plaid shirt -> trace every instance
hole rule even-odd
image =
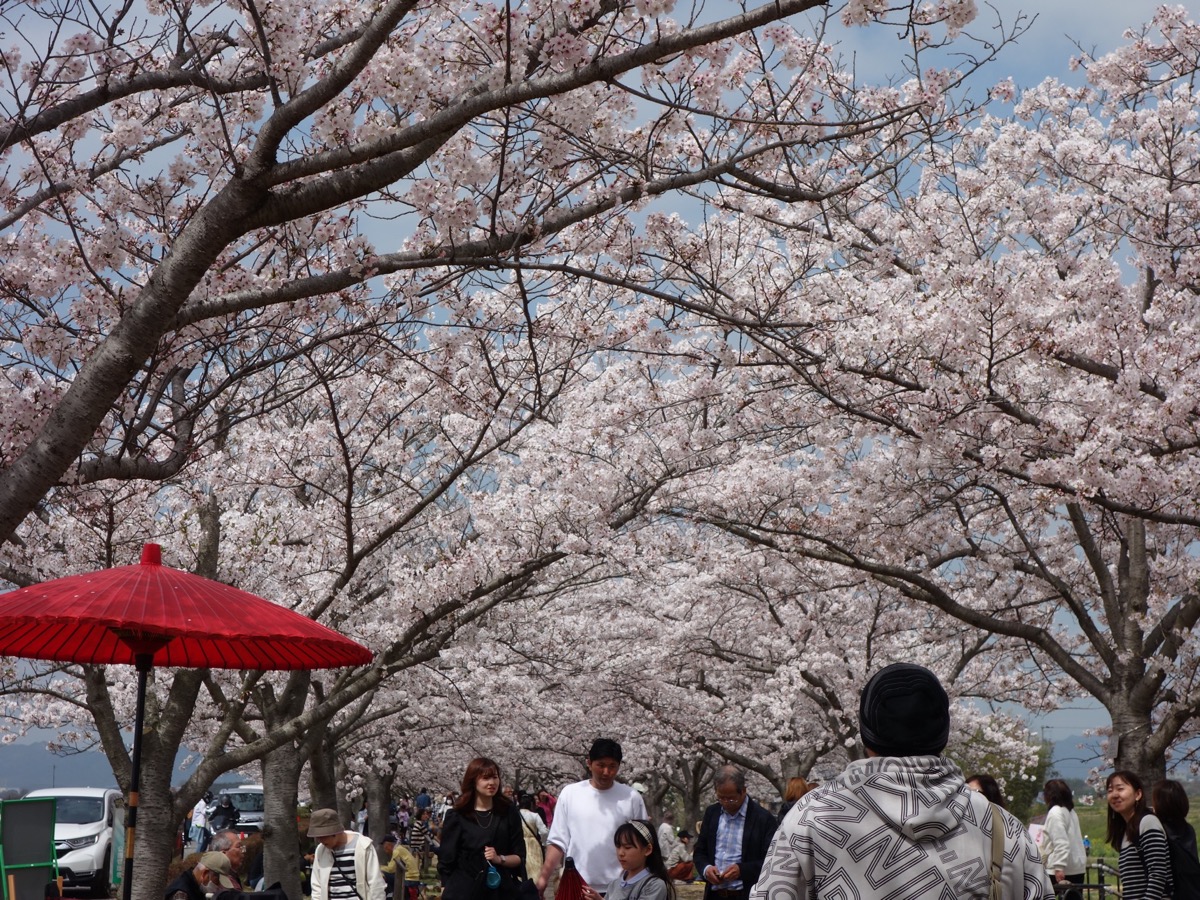
[[[722,809],[718,821],[715,848],[715,864],[718,870],[723,872],[728,866],[741,863],[743,836],[746,820],[746,813],[749,799],[747,795],[738,811],[733,815]],[[721,889],[740,890],[743,886],[742,880],[737,880],[721,884]]]

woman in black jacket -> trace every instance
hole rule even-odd
[[[525,848],[518,808],[500,793],[501,774],[498,765],[490,759],[479,757],[469,763],[462,781],[460,794],[452,809],[447,812],[443,823],[438,861],[438,872],[443,885],[443,900],[516,900],[518,874],[524,872]]]

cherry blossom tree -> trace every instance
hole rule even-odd
[[[762,198],[726,191],[723,214],[695,231],[671,221],[677,251],[663,267],[692,308],[728,326],[745,351],[728,362],[745,368],[747,404],[779,424],[771,460],[730,466],[724,490],[693,491],[679,513],[775,551],[868,577],[894,596],[938,610],[986,634],[1024,647],[1023,671],[1043,677],[1042,703],[1079,692],[1099,700],[1111,716],[1110,763],[1160,780],[1173,746],[1195,733],[1200,697],[1195,624],[1200,617],[1197,583],[1197,384],[1198,160],[1195,73],[1200,65],[1200,29],[1181,8],[1164,8],[1128,46],[1100,59],[1083,58],[1089,84],[1081,88],[1048,81],[1017,95],[1009,80],[992,91],[1013,112],[960,118],[950,129],[899,139],[874,155],[890,154],[895,173],[826,202],[806,201],[779,187]]]
[[[516,494],[496,481],[497,460],[518,450],[529,425],[559,416],[576,382],[586,389],[594,351],[579,335],[594,325],[619,347],[622,333],[647,341],[641,317],[628,326],[607,298],[564,294],[537,310],[538,333],[531,333],[522,304],[461,294],[459,284],[440,294],[441,328],[426,328],[418,341],[393,328],[387,340],[331,342],[292,361],[286,374],[318,386],[306,392],[282,394],[272,408],[234,426],[206,460],[205,478],[122,492],[119,512],[99,486],[59,496],[62,503],[25,528],[22,567],[59,562],[89,569],[148,531],[171,536],[217,575],[266,596],[282,598],[377,649],[376,663],[360,671],[279,675],[188,672],[159,676],[149,706],[136,880],[140,888],[164,870],[175,823],[217,775],[262,759],[270,825],[279,837],[268,844],[268,872],[283,877],[293,869],[295,797],[301,766],[323,752],[346,749],[345,733],[368,723],[387,677],[433,658],[458,631],[470,642],[473,622],[490,608],[574,577],[561,532],[518,515],[528,488],[516,483]],[[109,687],[114,674],[98,667],[83,672],[86,690],[61,688],[58,700],[92,716],[119,780],[128,779],[128,757],[120,730],[129,696]],[[176,794],[170,791],[175,753],[187,738],[201,761]],[[608,504],[588,506],[590,516],[612,515]],[[547,491],[562,495],[565,488],[546,478]]]
[[[718,19],[668,17],[668,3],[530,1],[521,4],[377,2],[99,5],[70,2],[5,9],[3,158],[3,293],[8,349],[0,475],[0,534],[7,538],[59,484],[174,476],[234,423],[271,400],[243,388],[244,375],[285,369],[305,350],[362,328],[383,277],[401,304],[468,270],[521,268],[540,259],[561,267],[598,254],[626,259],[638,209],[653,200],[717,178],[754,187],[759,163],[794,145],[819,150],[916,114],[917,97],[838,117],[803,112],[854,90],[825,57],[826,47],[788,23],[801,12],[822,10],[818,0],[777,0]],[[965,0],[939,12],[908,11],[920,23],[962,27],[975,5]],[[873,6],[855,1],[846,15],[866,20]]]
[[[593,592],[596,603],[550,633],[556,665],[604,612],[602,585],[639,584],[634,612],[655,612],[653,569],[697,557],[698,529],[714,521],[733,526],[747,498],[729,483],[775,457],[774,424],[795,421],[790,400],[722,371],[742,353],[727,325],[697,329],[690,313],[710,306],[664,288],[708,259],[723,266],[758,248],[727,243],[742,231],[698,233],[661,213],[660,201],[685,196],[719,210],[767,209],[781,190],[792,204],[857,210],[866,184],[883,196],[914,141],[969,111],[945,104],[944,92],[994,55],[1012,32],[972,48],[959,73],[922,65],[975,14],[970,1],[889,10],[853,0],[842,13],[853,24],[900,14],[914,77],[901,88],[863,89],[832,55],[817,0],[776,0],[718,19],[649,2],[412,3],[151,3],[108,7],[71,1],[4,9],[5,68],[0,283],[6,333],[0,426],[0,533],[7,539],[3,573],[14,584],[115,563],[149,534],[177,539],[176,561],[289,604],[373,645],[377,662],[358,672],[286,675],[162,672],[152,694],[135,873],[138,900],[156,894],[174,826],[216,775],[263,760],[271,823],[288,845],[297,779],[306,759],[328,786],[331,756],[362,739],[395,674],[429,662],[456,640],[476,649],[509,609]],[[129,694],[119,674],[83,669],[76,687],[38,685],[60,710],[90,714],[120,782],[129,780],[122,724]],[[542,704],[609,715],[623,736],[650,736],[656,723],[628,712],[633,655],[613,653],[611,689],[600,698],[547,682]],[[170,791],[174,750],[188,741],[202,761],[178,792]],[[542,752],[569,756],[578,732],[553,731]],[[714,489],[729,506],[718,516],[687,492]],[[737,297],[773,297],[769,276],[737,287]],[[746,390],[722,415],[714,418],[711,392]],[[621,626],[653,639],[665,617]],[[839,253],[856,253],[863,237],[851,228]]]
[[[510,477],[540,477],[547,471],[570,469],[592,491],[617,477],[636,483],[646,508],[616,542],[591,533],[586,550],[608,563],[588,573],[591,580],[531,606],[526,602],[488,613],[480,641],[450,648],[437,663],[461,693],[465,719],[450,731],[449,744],[522,762],[556,754],[577,762],[590,738],[604,730],[626,741],[625,778],[675,790],[690,811],[699,810],[707,785],[706,774],[722,762],[733,762],[757,776],[761,798],[781,795],[789,776],[838,767],[862,753],[857,744],[857,697],[866,678],[881,665],[899,659],[923,661],[940,671],[959,703],[952,750],[964,759],[976,758],[983,745],[1016,762],[1010,775],[1017,779],[1037,761],[1029,733],[1006,717],[982,716],[971,700],[1024,699],[1033,680],[1006,671],[1012,647],[891,594],[861,575],[850,585],[840,567],[806,563],[762,547],[746,547],[739,536],[708,532],[699,524],[680,525],[678,502],[718,487],[726,469],[746,456],[762,462],[761,449],[751,436],[737,370],[718,380],[707,366],[695,365],[659,382],[643,409],[626,393],[622,407],[626,435],[618,444],[589,437],[593,421],[532,435]],[[523,518],[540,521],[562,513],[564,498],[538,491],[545,513],[526,512]],[[636,381],[636,374],[614,365],[596,390]],[[712,440],[735,419],[743,430],[736,439]],[[700,353],[699,328],[690,333],[686,353]],[[714,334],[708,351],[718,353],[723,342]],[[670,409],[670,421],[654,425]]]

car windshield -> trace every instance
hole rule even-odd
[[[224,795],[230,797],[233,805],[241,812],[262,812],[264,809],[264,801],[263,794],[255,792],[229,792]]]
[[[56,824],[86,824],[99,821],[104,818],[104,811],[103,798],[95,797],[73,797],[61,796],[56,799]]]

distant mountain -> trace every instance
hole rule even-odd
[[[1053,742],[1054,750],[1052,769],[1063,779],[1085,779],[1092,768],[1101,762],[1099,755],[1100,737],[1087,737],[1081,734],[1066,736]]]
[[[68,756],[58,756],[46,749],[45,737],[35,741],[28,738],[20,742],[0,746],[0,792],[18,792],[22,795],[29,790],[50,787],[75,787],[79,786],[106,787],[116,786],[116,782],[106,756],[99,749]],[[190,755],[189,751],[181,750],[177,757],[177,764],[173,784],[179,785],[190,775],[198,760],[187,766],[179,766],[180,761]],[[258,780],[234,772],[217,779],[218,785],[225,781],[234,784]]]
[[[0,790],[25,792],[31,790],[56,786],[81,786],[104,787],[115,786],[116,782],[106,756],[102,752],[95,750],[69,756],[58,756],[49,752],[43,742],[0,744]]]
[[[115,780],[106,757],[98,750],[70,756],[57,756],[49,752],[42,741],[0,745],[0,791],[25,791],[52,786],[86,786],[105,787],[115,785]],[[1085,779],[1098,760],[1094,755],[1099,745],[1099,738],[1071,735],[1054,742],[1053,772],[1064,779]],[[181,782],[187,773],[181,771],[177,782]]]

